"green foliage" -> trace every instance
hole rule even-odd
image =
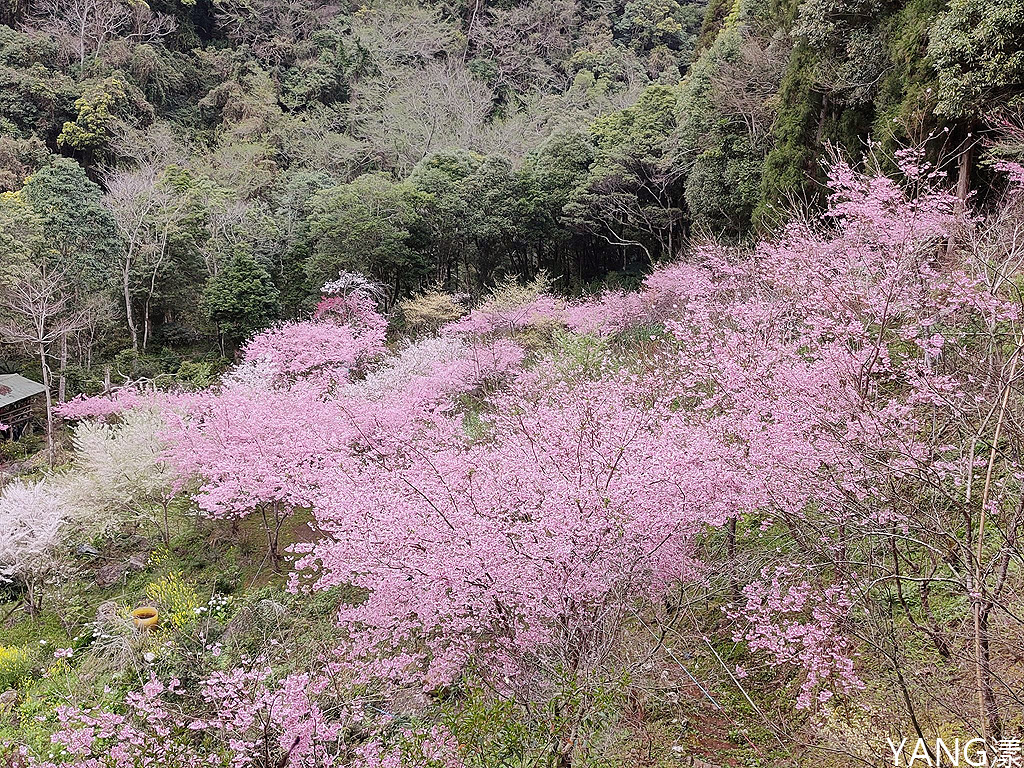
[[[311,204],[312,211],[307,220],[310,243],[310,256],[306,264],[307,277],[312,290],[337,277],[341,271],[361,272],[386,285],[395,286],[396,292],[403,286],[414,289],[426,275],[427,265],[411,246],[412,230],[417,226],[420,208],[426,201],[410,183],[394,183],[383,174],[364,174],[348,184],[340,185],[317,193]]]
[[[894,137],[904,142],[908,137],[905,132],[919,131],[929,120],[935,105],[937,84],[934,70],[928,61],[927,52],[928,39],[934,19],[945,4],[940,0],[910,0],[888,20],[886,35],[889,59],[892,63],[892,67],[881,83],[876,101],[876,116],[872,133],[888,150],[894,146],[891,141]]]
[[[821,97],[815,90],[814,68],[816,59],[814,52],[806,44],[800,43],[794,49],[779,91],[779,109],[773,129],[774,147],[766,157],[762,178],[761,198],[754,213],[755,224],[769,226],[789,200],[801,195],[815,171],[813,163],[817,149],[812,137],[816,119],[821,112]]]
[[[118,376],[128,379],[144,378],[151,379],[156,379],[174,371],[180,362],[173,358],[173,353],[166,352],[162,354],[141,353],[132,349],[123,349],[112,356],[112,367]]]
[[[57,140],[58,146],[81,152],[96,152],[106,145],[112,123],[115,119],[129,117],[146,121],[152,118],[151,110],[139,92],[121,76],[113,75],[102,80],[86,84],[81,95],[73,104],[78,116],[72,121],[66,121]]]
[[[658,157],[662,152],[664,139],[676,125],[678,105],[678,93],[674,88],[666,86],[650,86],[642,92],[634,105],[599,118],[592,123],[591,131],[595,144],[608,160],[614,160],[626,154],[642,158]]]
[[[272,281],[269,272],[250,255],[243,253],[235,256],[224,269],[207,282],[203,296],[203,303],[210,318],[230,344],[237,345],[253,333],[266,327],[273,322],[277,315],[279,293]]]
[[[755,146],[753,137],[733,116],[724,114],[716,99],[716,79],[723,67],[732,65],[739,57],[741,35],[738,29],[727,29],[721,33],[710,47],[693,66],[680,98],[680,124],[672,139],[674,156],[688,159],[683,192],[692,228],[703,234],[730,237],[739,237],[747,230],[753,209],[760,195],[761,175],[764,160],[763,147]]]
[[[33,262],[39,259],[45,248],[42,220],[27,203],[21,193],[12,192],[0,194],[0,283],[15,277]]]
[[[648,86],[633,106],[599,117],[590,125],[590,138],[594,148],[594,159],[587,177],[577,184],[564,208],[565,219],[576,226],[599,232],[609,243],[633,248],[644,256],[644,261],[652,261],[658,253],[668,255],[673,252],[673,238],[681,213],[677,205],[676,178],[666,157],[667,139],[676,128],[679,105],[679,94],[676,88],[665,86]]]
[[[744,233],[752,215],[755,202],[761,190],[763,159],[747,138],[730,131],[722,131],[717,137],[717,145],[706,146],[695,159],[685,184],[685,199],[692,218],[694,228],[701,232],[728,237]]]
[[[816,78],[821,89],[848,104],[866,104],[873,98],[879,80],[887,70],[885,39],[873,22],[881,15],[881,0],[802,0],[793,33],[817,56]]]
[[[466,151],[447,151],[428,156],[413,169],[408,181],[421,195],[421,199],[424,203],[424,214],[419,220],[421,234],[429,243],[429,248],[438,259],[450,263],[457,260],[473,247],[469,226],[470,211],[476,202],[468,197],[467,181],[481,165],[482,157],[478,154]],[[445,276],[450,288],[454,288],[449,276]]]
[[[72,161],[60,158],[41,168],[27,178],[20,194],[38,218],[46,247],[40,255],[81,280],[84,288],[96,289],[111,285],[120,244],[115,223],[110,213],[101,203],[102,191],[98,185],[88,178],[81,166]]]
[[[152,166],[160,193],[172,193],[174,204],[146,221],[146,231],[168,235],[157,259],[134,259],[127,299],[150,344],[183,350],[208,338],[209,296],[223,293],[223,279],[205,285],[244,251],[266,270],[279,297],[273,316],[298,317],[308,312],[321,284],[343,269],[361,271],[389,287],[388,305],[432,286],[473,296],[501,275],[550,270],[567,290],[671,256],[695,234],[741,239],[792,198],[807,197],[823,146],[834,143],[859,154],[869,131],[888,148],[938,127],[934,107],[949,119],[1012,102],[1020,90],[1020,4],[930,0],[709,0],[623,0],[608,7],[536,2],[442,9],[435,4],[318,13],[269,1],[218,1],[216,25],[204,7],[166,1],[139,11],[170,15],[176,30],[167,36],[115,31],[80,62],[73,34],[56,35],[37,18],[0,33],[0,189],[15,190],[49,164],[54,147],[80,159],[87,179]],[[47,223],[44,241],[89,266],[89,287],[112,297],[119,240],[102,212],[81,242]],[[102,342],[114,351],[123,318],[109,312]],[[66,187],[81,209],[96,199],[76,182]],[[745,58],[750,50],[765,52],[765,60]],[[231,332],[244,335],[253,324],[247,321]]]
[[[200,389],[207,387],[212,383],[214,377],[213,364],[205,361],[192,361],[186,360],[181,363],[176,374],[179,382],[191,388]]]
[[[528,248],[527,244],[535,233],[535,200],[533,179],[507,159],[492,156],[484,159],[470,176],[466,178],[462,192],[468,213],[465,230],[466,237],[474,246],[477,264],[482,282],[493,274],[525,272],[522,259]]]
[[[553,347],[552,356],[553,366],[560,376],[568,380],[579,378],[596,378],[604,372],[609,356],[609,343],[606,338],[594,335],[571,333],[557,329],[552,336]]]
[[[74,80],[60,69],[57,44],[47,35],[17,31],[5,26],[0,26],[0,133],[11,137],[28,138],[34,135],[52,141],[61,124],[73,114],[73,103],[77,95]]]
[[[315,31],[309,42],[308,51],[303,51],[294,64],[285,70],[280,86],[282,103],[290,109],[299,109],[319,105],[327,106],[348,100],[350,93],[349,79],[358,67],[358,60],[350,53],[344,37],[336,28]]]
[[[584,93],[594,98],[623,90],[643,67],[635,51],[614,45],[610,34],[588,41],[576,50],[566,63],[567,73],[574,77],[572,91]]]
[[[727,17],[735,6],[735,0],[710,0],[706,6],[702,23],[697,42],[698,52],[710,48],[723,28]]]
[[[470,767],[563,765],[612,766],[632,764],[618,761],[607,749],[630,681],[624,677],[601,681],[589,680],[585,683],[563,674],[547,701],[523,703],[497,697],[470,678],[466,682],[466,687],[441,702],[438,720],[458,741],[460,758]],[[414,736],[402,742],[404,753],[412,756],[419,748],[419,739]]]
[[[536,754],[543,751],[544,741],[538,729],[530,725],[512,702],[490,696],[486,691],[478,687],[471,687],[459,699],[445,702],[442,708],[441,721],[463,747],[462,756],[467,765],[474,768],[485,768],[498,765],[515,765],[520,763],[525,755]]]
[[[665,46],[676,51],[688,51],[692,50],[701,19],[701,7],[693,3],[682,5],[676,0],[628,0],[617,26],[629,39],[632,46],[640,51],[649,51],[659,46]]]
[[[1017,0],[951,0],[948,7],[937,19],[931,33],[928,52],[938,75],[938,112],[954,117],[977,114],[1018,94],[1024,79],[1024,5]]]
[[[21,188],[26,177],[32,172],[48,162],[49,158],[49,152],[43,143],[37,138],[21,139],[11,136],[0,136],[0,192],[15,191]]]
[[[579,193],[578,187],[581,179],[585,179],[596,158],[596,148],[589,133],[581,131],[553,135],[535,152],[527,159],[525,169],[532,181],[534,229],[539,236],[548,239],[557,248],[563,248],[571,241],[573,233],[564,226],[572,222],[570,205]],[[574,282],[582,275],[570,275],[569,279]]]

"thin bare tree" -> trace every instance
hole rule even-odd
[[[85,324],[80,314],[74,308],[67,271],[29,268],[19,273],[0,293],[0,340],[20,347],[37,356],[40,363],[45,392],[47,448],[48,460],[52,467],[55,456],[53,394],[53,378],[49,362],[52,348],[56,345],[62,350],[66,349],[69,338],[83,328]]]
[[[74,56],[83,66],[89,58],[95,58],[109,41],[122,38],[135,43],[152,43],[172,33],[176,25],[173,17],[155,12],[144,2],[130,2],[126,0],[40,0],[34,5],[32,26],[53,36],[69,56]]]

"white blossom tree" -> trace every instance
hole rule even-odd
[[[169,509],[174,496],[175,472],[162,458],[165,445],[160,436],[162,421],[156,413],[144,410],[134,410],[125,413],[117,424],[84,422],[76,426],[72,439],[76,454],[76,469],[69,483],[69,494],[76,510],[76,521],[89,537],[101,536],[126,523],[141,523],[159,528],[165,543],[170,540]]]
[[[24,602],[31,616],[37,616],[42,606],[42,589],[47,580],[58,572],[61,561],[58,548],[65,530],[67,505],[64,490],[60,485],[49,480],[30,482],[15,480],[0,491],[0,581],[21,583],[25,587]]]

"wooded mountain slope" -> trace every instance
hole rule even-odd
[[[938,167],[960,177],[961,192],[986,193],[991,170],[976,162],[983,129],[1019,108],[1024,69],[1024,8],[1014,0],[805,0],[798,2],[639,0],[330,4],[306,0],[38,0],[10,0],[0,19],[0,112],[1,264],[6,274],[26,260],[60,274],[79,326],[63,367],[90,369],[95,358],[132,350],[116,367],[127,374],[175,372],[180,359],[218,348],[227,355],[246,336],[276,319],[301,316],[339,270],[359,271],[386,286],[385,306],[428,287],[477,295],[500,276],[550,272],[563,292],[604,280],[634,282],[638,272],[705,234],[738,241],[778,223],[780,206],[820,198],[821,162],[834,146],[854,156],[924,142]],[[82,371],[76,387],[98,386],[97,374]]]

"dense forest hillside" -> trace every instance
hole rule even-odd
[[[0,32],[0,768],[746,768],[1021,765],[1024,737],[1024,2],[1005,0],[449,0],[341,5],[295,0],[3,0]]]
[[[308,312],[323,286],[343,270],[361,272],[383,286],[385,309],[422,290],[438,288],[476,298],[499,278],[549,273],[565,293],[610,281],[633,285],[641,272],[705,236],[741,241],[771,228],[795,202],[821,202],[822,162],[833,151],[887,155],[905,145],[926,143],[931,160],[957,178],[961,194],[987,194],[992,170],[980,161],[985,129],[1019,107],[1024,68],[1024,12],[1014,0],[787,2],[683,3],[673,0],[614,2],[388,3],[358,7],[293,0],[154,2],[131,0],[10,0],[0,20],[0,181],[4,272],[22,259],[45,264],[74,321],[59,367],[74,392],[102,386],[100,362],[115,363],[114,378],[177,373],[180,361],[215,351],[227,356],[255,329]]]

